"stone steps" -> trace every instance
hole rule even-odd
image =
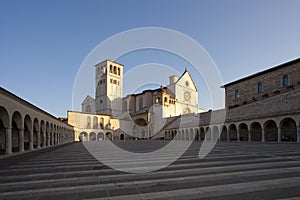
[[[0,160],[0,199],[91,199],[95,198],[106,199],[189,199],[211,198],[213,199],[225,197],[229,199],[244,196],[250,199],[260,199],[265,195],[272,195],[272,190],[280,191],[278,198],[300,197],[300,177],[300,145],[295,145],[239,143],[218,143],[214,150],[205,158],[201,160],[197,157],[201,142],[194,142],[186,153],[178,160],[171,165],[158,171],[141,174],[132,174],[120,172],[103,165],[90,155],[82,143],[75,143],[46,152],[36,153],[31,157],[27,155],[26,159],[19,159],[9,158],[9,165],[2,165],[7,159]],[[156,145],[155,141],[135,141],[135,145],[130,141],[126,141],[117,145],[137,150],[141,148],[151,148]],[[119,162],[124,164],[125,160],[116,156],[111,158],[112,162]],[[140,161],[128,164],[128,166],[142,167]],[[155,164],[159,159],[152,157],[149,163]],[[162,154],[161,158],[168,157],[168,154]]]

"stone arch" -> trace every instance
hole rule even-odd
[[[185,139],[185,135],[184,130],[180,130],[181,140],[184,141]]]
[[[213,140],[216,141],[219,139],[219,130],[217,126],[213,126],[212,131]]]
[[[120,68],[118,66],[118,74],[120,77]]]
[[[23,127],[22,123],[23,123],[21,114],[17,111],[16,110],[13,114],[12,119],[12,152],[16,152],[20,151],[23,145],[23,141],[20,141],[20,132]]]
[[[200,141],[200,132],[198,128],[197,128],[193,131],[197,134],[195,134],[195,139],[196,141]]]
[[[113,73],[116,74],[117,74],[117,67],[115,65],[113,68]]]
[[[203,127],[201,127],[200,130],[200,140],[202,140],[202,142],[205,138],[205,131]]]
[[[206,128],[206,133],[205,140],[211,140],[212,138],[211,132],[211,128],[209,127]]]
[[[269,120],[265,122],[264,125],[265,137],[265,141],[278,141],[278,130],[276,122],[273,120]]]
[[[99,141],[104,140],[104,133],[103,132],[99,132],[97,135],[97,140]]]
[[[97,116],[94,116],[93,119],[93,129],[97,129],[98,127],[98,120]]]
[[[32,130],[32,123],[31,119],[29,115],[26,115],[24,119],[24,150],[29,150],[30,148],[30,142],[32,142],[31,134]]]
[[[259,122],[253,122],[250,126],[250,133],[251,141],[261,141],[262,139],[262,128]]]
[[[228,137],[227,128],[224,124],[221,128],[221,133],[220,140],[223,141],[228,141]]]
[[[103,129],[104,129],[104,118],[103,117],[100,117],[99,121],[100,119],[99,125],[100,123],[100,128]]]
[[[280,122],[281,132],[281,137],[282,141],[287,141],[296,142],[297,140],[297,128],[295,120],[291,118],[285,118]]]
[[[228,129],[229,133],[229,137],[230,141],[237,141],[237,129],[235,124],[231,124]]]
[[[89,141],[96,141],[96,133],[95,132],[91,132],[89,135]]]
[[[79,141],[88,141],[88,133],[86,132],[81,132],[79,135]]]
[[[9,122],[9,116],[7,111],[4,107],[0,106],[0,155],[7,153],[11,153],[6,151],[6,129],[10,127]]]
[[[40,132],[39,123],[37,118],[35,118],[33,122],[33,148],[40,148],[40,136],[41,138]]]
[[[239,136],[239,140],[242,141],[248,141],[249,139],[249,132],[247,124],[243,123],[242,123],[240,124],[239,124],[238,128]]]
[[[91,117],[89,115],[87,118],[87,126],[86,126],[89,130],[91,127]]]
[[[113,140],[113,136],[111,132],[107,132],[105,135],[108,140]]]
[[[122,133],[121,132],[119,140],[125,140],[125,135]]]

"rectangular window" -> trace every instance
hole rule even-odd
[[[116,84],[118,82],[115,80],[113,80],[113,84]]]
[[[110,79],[110,83],[112,83],[112,79]]]

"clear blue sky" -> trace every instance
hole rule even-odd
[[[274,0],[224,1],[214,0],[206,1],[202,0],[176,1],[158,0],[146,1],[84,0],[80,1],[70,0],[47,0],[40,1],[0,0],[0,86],[14,93],[56,116],[65,116],[67,110],[72,110],[72,90],[76,73],[84,59],[91,50],[102,41],[115,34],[129,29],[141,27],[162,27],[172,29],[183,33],[193,38],[205,48],[217,65],[225,83],[229,82],[287,61],[299,57],[300,53],[300,0]],[[148,51],[142,54],[128,55],[127,59],[123,58],[119,59],[126,67],[125,71],[129,70],[131,66],[151,62],[158,62],[184,68],[176,59],[167,61],[163,56],[147,56]],[[205,97],[201,99],[202,87],[205,94],[205,88],[200,81],[198,85],[200,106],[209,109],[209,103]]]

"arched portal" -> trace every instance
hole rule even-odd
[[[202,140],[202,142],[205,138],[205,131],[203,127],[201,127],[200,130],[200,140]]]
[[[33,148],[39,148],[40,146],[40,142],[38,145],[39,140],[41,136],[40,137],[39,127],[39,123],[37,118],[35,118],[33,124]]]
[[[29,150],[30,144],[30,140],[31,140],[33,139],[29,137],[31,137],[30,134],[32,130],[32,123],[31,119],[29,115],[26,115],[24,121],[24,150]]]
[[[108,140],[112,140],[113,136],[112,138],[112,133],[111,132],[107,132],[106,135],[106,137]]]
[[[104,140],[104,133],[103,132],[99,132],[97,135],[97,140],[99,141]]]
[[[96,133],[95,132],[91,132],[89,135],[89,141],[96,141]]]
[[[296,122],[291,118],[285,118],[280,122],[281,132],[281,141],[285,141],[296,142],[297,140],[297,131]]]
[[[190,140],[188,128],[187,130],[186,128],[185,133],[185,140]]]
[[[22,119],[21,114],[17,111],[15,111],[12,117],[12,152],[17,152],[21,150],[20,147],[20,131],[22,128]]]
[[[125,136],[122,132],[120,135],[120,140],[125,140]]]
[[[272,120],[267,120],[269,121],[265,122],[264,126],[265,134],[265,141],[278,141],[278,130],[276,122]]]
[[[143,127],[146,126],[147,126],[147,121],[146,120],[142,118],[137,118],[139,119],[134,120],[135,124]]]
[[[227,130],[226,126],[222,126],[221,131],[221,141],[227,141],[227,137],[228,139],[227,134]]]
[[[9,126],[9,118],[8,113],[5,108],[0,106],[0,155],[7,153],[9,152],[6,152],[6,130]]]
[[[79,141],[88,141],[88,133],[86,132],[81,132],[79,136]]]
[[[229,127],[229,135],[230,141],[237,141],[237,129],[235,125],[233,124],[232,123]]]
[[[261,125],[257,122],[253,122],[250,126],[250,131],[251,141],[261,141],[262,139],[262,130]]]
[[[240,141],[248,141],[249,139],[249,134],[248,127],[245,123],[241,123],[239,126],[239,133]]]
[[[195,130],[195,134],[196,132],[195,139],[197,141],[201,140],[200,139],[200,133],[198,128],[196,129]]]
[[[40,129],[40,136],[41,134],[40,141],[41,147],[45,147],[46,145],[46,137],[45,128],[45,124],[43,120],[41,120]]]

